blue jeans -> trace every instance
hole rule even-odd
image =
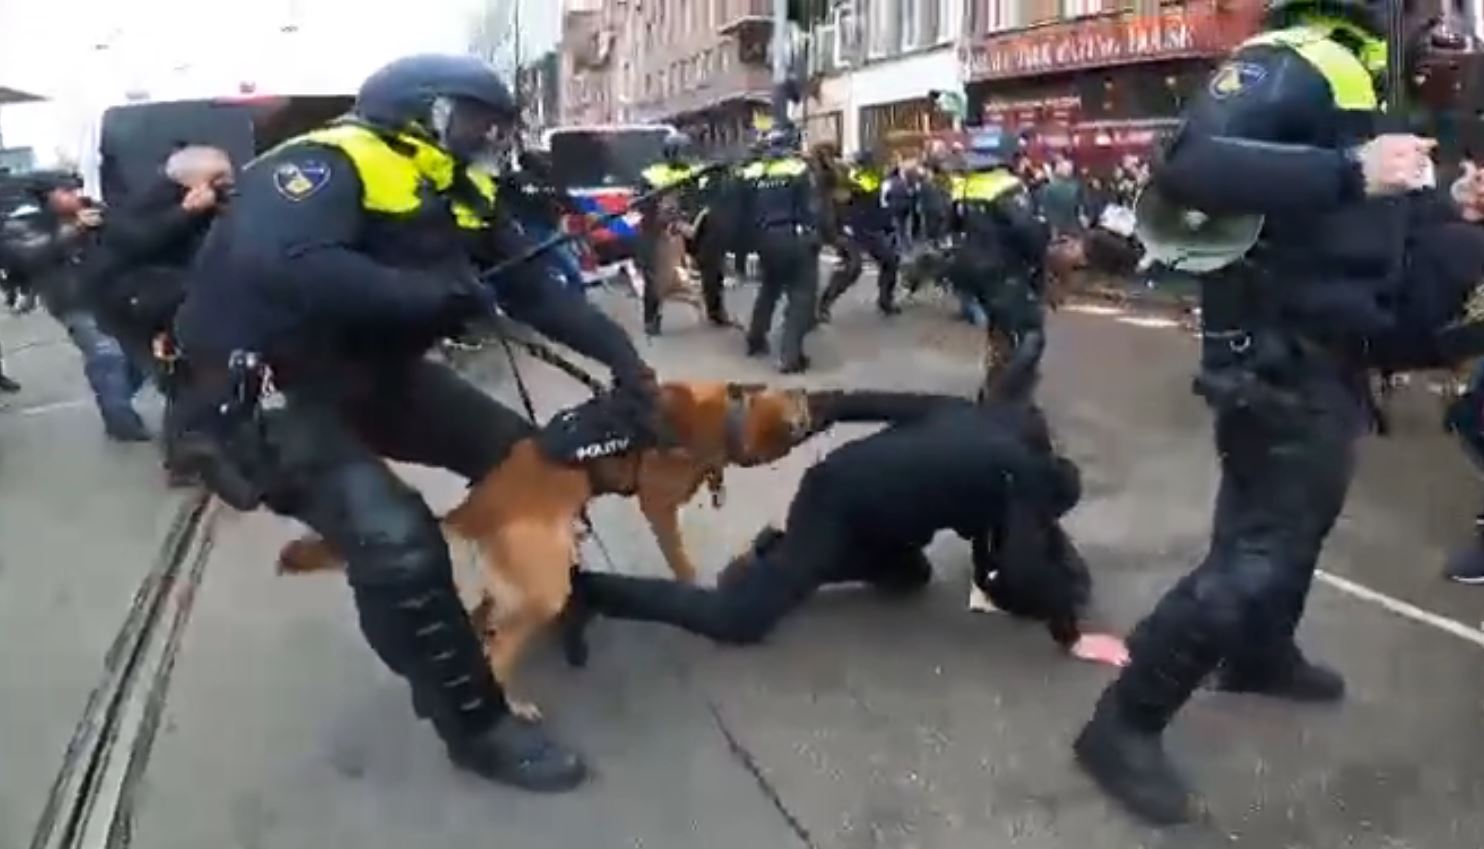
[[[93,314],[83,309],[65,313],[57,317],[84,360],[84,374],[93,392],[99,409],[107,425],[138,423],[138,416],[132,405],[132,400],[144,382],[145,374],[130,361],[118,341],[100,329]]]

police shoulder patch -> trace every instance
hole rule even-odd
[[[1220,67],[1212,77],[1208,85],[1209,92],[1215,99],[1224,99],[1242,94],[1259,84],[1267,75],[1267,68],[1251,62],[1237,61],[1228,61]]]
[[[332,169],[328,162],[315,158],[297,162],[285,162],[276,166],[273,173],[273,183],[279,194],[293,202],[299,202],[307,199],[317,193],[331,181]]]

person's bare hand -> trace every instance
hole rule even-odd
[[[183,210],[190,213],[198,213],[207,211],[213,208],[217,202],[217,193],[214,187],[208,183],[204,183],[189,189],[181,201],[180,205]]]
[[[92,229],[101,225],[103,220],[102,211],[95,207],[85,207],[77,212],[76,217],[76,222],[79,227],[85,229]]]
[[[1072,655],[1080,660],[1122,668],[1128,665],[1131,659],[1129,650],[1123,639],[1116,636],[1105,634],[1082,634],[1069,650]]]
[[[1463,219],[1472,222],[1484,221],[1484,170],[1465,160],[1462,164],[1463,174],[1452,184],[1450,193]]]
[[[1436,144],[1435,140],[1408,134],[1387,134],[1376,137],[1360,147],[1358,153],[1367,196],[1398,194],[1424,186],[1431,172],[1432,165],[1430,155]]]

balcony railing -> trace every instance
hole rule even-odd
[[[653,120],[701,111],[727,101],[748,96],[767,97],[771,89],[771,76],[768,68],[743,65],[735,65],[727,69],[712,73],[679,90],[666,93],[655,93],[639,98],[634,105],[642,120]]]

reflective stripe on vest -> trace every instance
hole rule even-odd
[[[849,181],[863,193],[874,194],[880,191],[883,181],[881,176],[870,170],[859,168],[852,168],[848,175]]]
[[[1341,110],[1375,111],[1378,107],[1374,78],[1360,58],[1330,37],[1335,30],[1335,25],[1307,24],[1260,34],[1244,42],[1238,49],[1253,46],[1279,46],[1293,50],[1325,78],[1332,92],[1336,106]]]
[[[956,178],[957,182],[954,188],[954,199],[959,202],[990,203],[1008,192],[1018,188],[1022,185],[1019,179],[1005,169],[998,169],[988,172],[976,172],[960,178]]]
[[[641,177],[653,187],[663,189],[680,182],[692,176],[697,169],[690,166],[673,166],[666,163],[661,163],[649,167],[642,172]]]
[[[410,215],[420,209],[423,202],[420,190],[427,185],[442,194],[452,186],[456,164],[450,155],[428,142],[407,134],[397,134],[396,140],[410,149],[410,156],[393,148],[376,131],[354,124],[342,124],[309,132],[287,142],[279,148],[299,143],[319,144],[341,150],[354,164],[362,185],[362,205],[367,211],[396,216]],[[496,195],[496,185],[492,175],[480,168],[471,166],[465,171],[470,181],[493,208]],[[479,229],[489,225],[484,217],[466,203],[454,201],[452,207],[458,226],[465,229]]]
[[[770,160],[752,163],[743,172],[743,177],[750,180],[754,180],[771,177],[776,178],[787,178],[796,177],[807,170],[807,164],[801,160],[796,158]]]

